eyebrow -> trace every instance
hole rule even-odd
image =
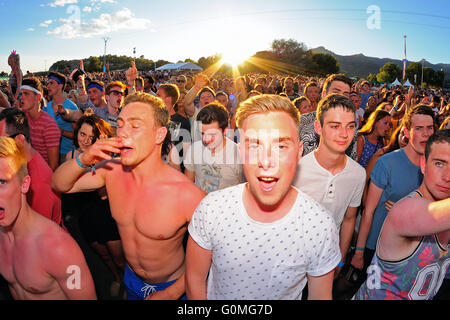
[[[286,137],[275,138],[271,141],[274,142],[293,142],[294,140],[290,137],[286,136]],[[258,138],[251,138],[247,137],[243,140],[246,142],[253,142],[260,143],[260,139]]]
[[[330,121],[325,124],[342,124],[342,122],[334,121]],[[352,122],[348,122],[347,124],[356,124],[356,121],[350,121]]]
[[[435,161],[439,161],[447,164],[449,162],[446,160],[437,158],[433,158],[430,160]]]
[[[145,121],[142,118],[136,117],[127,118],[126,120],[120,117],[118,117],[117,121],[119,121],[119,120],[124,122],[129,121],[127,122],[132,121],[137,121],[135,120],[141,121]]]

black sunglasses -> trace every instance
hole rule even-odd
[[[125,92],[123,92],[115,90],[111,90],[110,93],[111,95],[111,93],[119,96],[124,96],[125,94]]]

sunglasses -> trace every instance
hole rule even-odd
[[[178,79],[175,81],[179,83],[184,83],[185,81],[186,80]]]
[[[115,90],[111,90],[110,93],[111,94],[113,94],[117,96],[125,96],[125,92],[123,92]]]

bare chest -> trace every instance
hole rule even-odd
[[[122,237],[122,232],[136,232],[138,236],[155,240],[165,240],[173,238],[182,228],[186,228],[188,222],[184,211],[175,197],[163,186],[157,186],[145,185],[139,188],[132,184],[124,182],[119,184],[113,182],[107,186],[112,216],[115,219]]]
[[[54,279],[46,273],[41,259],[39,254],[39,250],[35,246],[32,240],[18,241],[13,244],[6,238],[0,236],[0,261],[3,261],[0,265],[0,271],[3,276],[14,289],[21,299],[31,295],[38,295],[47,293],[55,289],[56,284]]]

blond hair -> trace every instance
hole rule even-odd
[[[250,116],[256,114],[262,113],[277,112],[284,112],[288,114],[293,120],[297,128],[297,132],[299,132],[300,118],[300,113],[298,109],[294,106],[288,98],[277,95],[269,94],[264,94],[255,96],[242,102],[237,110],[236,115],[236,124],[239,129],[241,129],[245,120]]]
[[[15,174],[19,176],[21,181],[28,173],[27,166],[27,162],[25,153],[24,146],[17,142],[13,139],[8,137],[0,137],[0,158],[6,158],[9,162],[11,168],[13,169]]]
[[[146,104],[150,106],[154,112],[154,119],[157,125],[162,126],[168,128],[170,120],[169,114],[168,110],[163,101],[159,98],[147,93],[141,92],[134,93],[136,94],[129,95],[125,98],[124,105],[126,106],[131,103],[138,102]]]

